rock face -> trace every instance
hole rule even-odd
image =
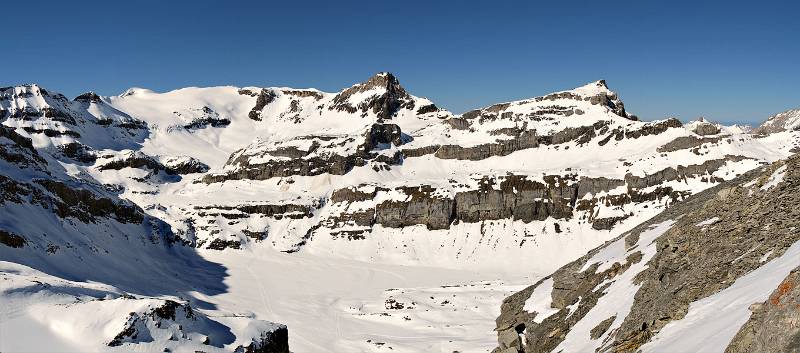
[[[790,273],[770,295],[768,300],[762,303],[755,303],[750,307],[753,313],[750,319],[742,327],[725,351],[730,353],[749,352],[796,352],[800,351],[800,305],[800,267]]]
[[[303,136],[302,140],[309,143],[306,150],[287,144],[267,144],[259,143],[247,147],[233,154],[225,166],[230,170],[222,174],[209,174],[202,180],[207,183],[222,182],[228,180],[260,180],[297,175],[308,176],[324,174],[343,175],[357,167],[365,166],[371,159],[378,163],[392,165],[400,162],[400,155],[374,152],[383,145],[398,146],[404,143],[403,134],[396,124],[379,124],[375,123],[368,128],[358,137]],[[252,162],[256,158],[260,162]]]
[[[507,347],[505,335],[522,324],[525,329],[525,344],[517,348],[526,352],[547,352],[565,347],[606,350],[618,352],[634,352],[653,340],[657,340],[667,324],[680,323],[690,310],[690,304],[723,291],[741,277],[774,259],[798,262],[794,255],[781,256],[800,241],[800,236],[793,230],[798,227],[795,203],[799,201],[800,157],[794,156],[784,162],[780,162],[689,198],[617,239],[556,271],[553,275],[506,299],[497,322],[499,352]],[[767,303],[753,303],[754,314],[734,339],[732,330],[728,351],[784,351],[792,346],[798,331],[792,311],[770,303],[785,303],[792,306],[795,272],[780,284]],[[527,312],[522,309],[526,300],[547,281],[552,281],[552,289],[547,294],[556,313],[541,319],[536,312]],[[615,310],[609,301],[631,300],[629,307],[618,309],[616,318],[598,317],[597,313]],[[610,298],[622,281],[633,281],[635,293],[623,294],[626,298]],[[595,342],[579,343],[578,330],[584,330],[588,325]],[[789,325],[759,325],[767,317],[783,320]],[[661,231],[653,234],[653,227],[660,227]],[[607,258],[611,254],[618,254],[616,258]]]
[[[689,193],[674,190],[670,187],[657,187],[671,181],[681,181],[711,175],[725,165],[728,159],[710,160],[702,165],[679,166],[677,170],[670,167],[651,175],[639,176],[628,174],[624,179],[590,178],[573,175],[545,175],[541,181],[533,180],[526,176],[510,175],[494,178],[485,177],[477,181],[477,189],[459,192],[451,187],[437,188],[427,185],[390,189],[366,185],[333,191],[330,201],[335,204],[342,204],[346,211],[332,216],[327,227],[334,229],[350,224],[363,227],[359,234],[376,225],[391,228],[400,228],[422,224],[429,230],[450,229],[451,224],[463,222],[472,223],[503,219],[518,220],[526,223],[551,219],[569,219],[578,215],[582,219],[587,219],[595,230],[609,230],[630,216],[598,217],[597,212],[602,205],[624,206],[629,204],[666,199],[672,202],[684,199]],[[374,201],[374,206],[367,208],[352,208],[345,206],[354,203],[365,205],[365,201]],[[380,202],[392,193],[403,196]],[[627,191],[610,193],[621,187]],[[740,157],[729,157],[737,162]]]
[[[208,171],[208,166],[197,160],[190,157],[175,157],[167,158],[163,163],[155,158],[140,152],[128,151],[117,155],[103,156],[96,167],[100,170],[120,170],[124,168],[148,169],[154,172],[164,171],[166,173],[172,175],[181,174],[202,173]]]
[[[288,331],[286,326],[281,326],[276,329],[262,332],[260,336],[253,339],[253,342],[245,346],[243,345],[238,347],[234,352],[237,353],[290,353],[288,342]]]

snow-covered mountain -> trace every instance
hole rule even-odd
[[[153,348],[219,350],[286,350],[286,329],[243,303],[235,308],[217,301],[240,286],[227,273],[240,258],[284,252],[296,257],[311,256],[337,262],[356,260],[380,266],[410,265],[496,274],[546,275],[692,195],[793,154],[800,142],[800,133],[793,128],[792,112],[774,117],[753,132],[700,120],[684,125],[677,119],[643,122],[627,111],[621,99],[602,81],[539,97],[494,105],[456,115],[406,91],[391,73],[381,73],[334,94],[311,89],[238,87],[186,88],[161,94],[135,87],[118,96],[80,95],[73,100],[35,85],[0,88],[0,179],[1,183],[0,254],[5,282],[1,299],[20,308],[8,317],[32,317],[51,331],[74,326],[56,337],[95,337],[74,347],[78,350]],[[82,309],[101,313],[86,321]],[[304,337],[303,347],[323,347]]]

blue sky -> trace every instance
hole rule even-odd
[[[648,120],[674,115],[686,120],[702,115],[725,122],[757,122],[774,113],[800,105],[800,2],[676,1],[442,1],[134,1],[39,1],[4,2],[2,46],[0,50],[0,86],[34,82],[72,97],[90,89],[109,96],[134,85],[160,91],[189,86],[232,85],[312,87],[334,92],[381,71],[393,71],[412,94],[427,97],[456,113],[497,102],[536,96],[577,86],[602,78],[621,96],[629,110]]]

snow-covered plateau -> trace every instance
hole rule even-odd
[[[793,155],[800,146],[797,110],[777,114],[755,129],[700,120],[684,123],[674,118],[644,122],[628,111],[619,96],[601,80],[570,90],[454,114],[406,91],[393,74],[381,73],[336,93],[281,87],[193,87],[162,93],[134,87],[115,97],[90,92],[71,99],[33,84],[0,89],[0,351],[219,352],[579,352],[600,350],[643,351],[752,349],[763,331],[741,332],[759,317],[791,314],[769,311],[750,317],[750,305],[765,301],[799,263],[788,208],[773,206],[794,198],[790,185],[796,181]],[[676,254],[700,269],[687,272]],[[676,279],[692,284],[688,290],[676,284]],[[677,291],[670,295],[658,295],[664,287]],[[718,338],[704,341],[702,331]]]

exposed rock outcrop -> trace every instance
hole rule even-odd
[[[171,300],[165,300],[149,306],[144,310],[130,313],[122,329],[116,336],[106,344],[110,347],[124,347],[134,344],[152,342],[168,337],[168,341],[189,341],[192,345],[200,347],[205,346],[218,350],[222,348],[232,340],[230,333],[221,329],[225,328],[213,319],[195,309],[187,303],[181,303]],[[236,346],[234,353],[289,353],[288,342],[288,331],[286,326],[262,322],[258,324],[262,327],[256,337],[252,338],[249,344]],[[125,298],[115,300],[131,300]]]
[[[686,149],[692,149],[697,155],[697,147],[707,144],[717,143],[722,139],[719,137],[704,137],[700,138],[693,136],[682,136],[676,138],[668,143],[661,146],[657,148],[657,152],[673,152]]]
[[[701,118],[695,125],[692,131],[700,136],[715,135],[719,134],[721,131],[720,127],[716,124],[706,121]]]
[[[679,128],[684,125],[679,120],[672,118],[666,120],[647,123],[637,129],[629,130],[621,128],[617,128],[611,131],[611,133],[604,139],[597,143],[602,146],[608,143],[612,138],[617,141],[627,138],[632,139],[637,139],[641,137],[660,134],[671,128]]]
[[[101,101],[102,100],[100,96],[95,93],[90,91],[82,94],[78,96],[73,101],[88,103],[97,103]]]
[[[20,235],[13,233],[0,229],[0,244],[13,248],[21,248],[27,244],[27,240]]]
[[[17,165],[23,168],[33,168],[42,171],[46,171],[46,161],[37,151],[33,146],[31,139],[23,136],[16,132],[15,129],[0,125],[0,158],[6,161]],[[10,142],[4,144],[3,138]]]
[[[263,109],[269,104],[273,102],[276,98],[276,94],[271,90],[267,89],[263,89],[255,95],[257,97],[255,106],[251,110],[248,115],[250,119],[258,121],[262,120],[261,114]],[[239,93],[242,94],[252,95],[252,91],[240,90]]]
[[[124,152],[118,156],[110,156],[98,164],[97,168],[100,170],[119,170],[125,168],[132,168],[149,169],[155,172],[163,171],[168,174],[175,175],[208,172],[208,166],[193,158],[189,157],[175,157],[165,158],[164,163],[153,157],[137,151]]]
[[[262,331],[259,337],[253,339],[252,343],[245,346],[244,345],[237,347],[234,351],[234,353],[290,353],[288,342],[288,329],[282,325],[275,330]]]
[[[63,218],[68,217],[74,217],[86,223],[97,222],[99,218],[111,217],[122,223],[142,223],[144,216],[142,210],[133,204],[125,202],[116,202],[109,198],[100,196],[89,190],[76,188],[55,180],[41,179],[34,181],[61,200],[42,201],[37,195],[42,195],[37,191],[33,191],[28,187],[29,192],[45,207],[53,207],[56,214]]]
[[[398,152],[388,155],[376,153],[383,146],[399,146],[408,140],[397,125],[376,123],[371,125],[358,140],[351,137],[323,136],[305,136],[304,139],[313,141],[304,149],[293,146],[265,146],[255,145],[235,152],[225,164],[231,170],[224,173],[205,175],[203,182],[212,183],[230,180],[260,180],[297,175],[307,176],[325,174],[344,175],[355,167],[364,166],[370,161],[391,165],[399,163],[402,157]],[[255,156],[264,161],[253,162]]]
[[[231,123],[230,119],[221,116],[216,112],[212,109],[207,106],[201,107],[203,108],[197,110],[197,117],[193,118],[189,124],[184,125],[184,129],[200,129],[208,127],[225,127]],[[180,116],[181,114],[177,112],[175,114]]]

